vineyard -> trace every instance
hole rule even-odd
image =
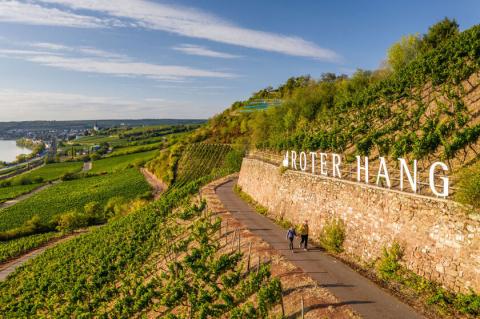
[[[132,168],[120,172],[107,175],[79,179],[71,181],[66,181],[55,185],[43,191],[8,208],[1,210],[0,231],[10,230],[21,226],[34,216],[38,216],[43,224],[50,222],[54,216],[67,212],[74,209],[83,208],[84,205],[90,202],[95,201],[103,205],[112,197],[123,197],[126,199],[132,199],[150,190],[149,186],[137,169]]]
[[[21,195],[29,192],[40,186],[42,184],[30,184],[28,185],[18,185],[0,188],[0,203],[4,202],[8,200],[13,199]]]
[[[134,153],[126,155],[111,157],[93,161],[91,173],[108,173],[123,170],[129,167],[140,166],[144,164],[149,160],[153,159],[157,155],[158,151],[156,150],[149,151],[140,153]]]
[[[244,151],[233,149],[230,145],[220,144],[197,143],[185,144],[181,142],[161,151],[159,156],[147,164],[147,168],[167,184],[173,186],[180,186],[186,183],[202,176],[222,176],[239,170]]]
[[[187,147],[178,162],[178,181],[158,200],[87,234],[56,246],[30,262],[0,284],[0,312],[8,317],[44,316],[49,318],[68,317],[132,318],[150,315],[174,318],[183,318],[180,313],[200,318],[228,316],[234,318],[244,318],[247,314],[264,317],[268,316],[269,309],[279,301],[279,280],[271,279],[268,265],[261,265],[254,271],[246,272],[242,264],[242,254],[224,247],[217,238],[221,226],[220,219],[211,217],[205,210],[204,204],[189,205],[191,195],[196,193],[203,184],[219,175],[231,171],[233,162],[227,159],[232,150],[228,146],[199,144]],[[82,185],[91,194],[92,185]],[[125,177],[131,169],[117,174]],[[202,169],[200,173],[193,175],[195,169]],[[215,171],[214,167],[223,167],[222,171]],[[252,297],[256,295],[257,301],[252,304]],[[129,185],[131,191],[139,188]],[[107,176],[113,187],[112,177]],[[192,165],[188,165],[190,158]]]
[[[50,232],[46,233],[33,235],[26,237],[15,239],[3,242],[0,242],[0,263],[4,262],[10,259],[18,256],[27,251],[42,245],[52,240],[52,239],[61,237],[64,234],[56,232]]]
[[[62,163],[54,163],[45,165],[39,168],[12,178],[6,181],[14,185],[18,185],[32,183],[39,183],[51,181],[61,178],[64,174],[69,173],[75,173],[80,171],[83,165],[83,162],[66,162]]]

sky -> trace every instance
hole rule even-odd
[[[268,86],[277,86],[290,77],[308,74],[317,79],[325,72],[350,75],[357,69],[376,69],[385,58],[387,49],[403,35],[426,32],[429,26],[446,17],[455,18],[463,31],[480,22],[480,0],[423,0],[390,1],[374,0],[317,1],[231,0],[227,1],[197,0],[0,0],[0,121],[150,118],[207,118],[229,107],[233,101],[247,99],[251,93]]]

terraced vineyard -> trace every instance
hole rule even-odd
[[[87,203],[94,201],[104,204],[112,197],[118,196],[122,196],[126,199],[132,199],[150,190],[151,189],[137,169],[132,168],[120,172],[107,175],[79,179],[71,181],[66,181],[53,186],[15,205],[0,211],[2,217],[0,221],[0,231],[4,231],[16,228],[21,226],[35,215],[39,216],[41,222],[46,223],[50,222],[53,217],[60,214],[76,208],[82,208]]]
[[[189,144],[182,153],[177,166],[175,184],[180,184],[197,179],[202,176],[208,175],[212,173],[217,174],[226,167],[223,166],[226,155],[232,151],[232,147],[228,145],[200,143]]]

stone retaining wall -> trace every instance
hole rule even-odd
[[[461,206],[451,201],[442,200],[370,186],[364,184],[318,176],[291,170],[281,173],[279,167],[256,159],[244,158],[239,178],[239,184],[243,190],[268,209],[274,218],[282,218],[298,225],[305,219],[309,220],[311,237],[318,237],[321,227],[328,218],[341,217],[346,223],[347,235],[344,245],[346,252],[366,262],[371,262],[381,255],[382,248],[397,240],[405,250],[404,263],[407,268],[456,292],[468,292],[470,288],[480,293],[480,221],[474,216],[468,216]]]

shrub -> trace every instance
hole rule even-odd
[[[76,177],[75,173],[67,172],[62,175],[61,180],[64,181],[74,180]]]
[[[89,203],[85,204],[84,209],[85,215],[89,224],[96,224],[101,223],[105,221],[105,215],[101,205],[98,202],[94,201]]]
[[[31,179],[25,176],[21,177],[18,181],[17,184],[22,185],[28,185],[33,183]]]
[[[118,196],[109,199],[107,203],[104,208],[104,210],[106,217],[112,217],[116,215],[121,215],[125,208],[126,201],[124,197]]]
[[[88,219],[86,215],[82,214],[75,210],[71,211],[63,214],[58,217],[57,222],[57,230],[62,231],[72,231],[75,229],[88,226]]]
[[[40,176],[38,176],[33,179],[33,183],[42,183],[44,180],[44,178]]]
[[[382,256],[377,262],[376,267],[379,277],[385,280],[388,279],[398,279],[398,273],[401,268],[400,261],[403,256],[403,250],[399,243],[394,242],[390,248],[384,247]]]
[[[322,247],[328,251],[336,253],[343,251],[343,243],[345,239],[345,234],[346,232],[345,225],[342,219],[338,218],[333,218],[328,220],[322,230],[320,234],[319,242]]]
[[[455,199],[459,202],[464,204],[471,205],[476,209],[480,209],[480,161],[474,165],[468,168],[463,169],[461,173],[460,171],[458,182],[456,186],[458,190],[455,194]]]
[[[152,191],[147,191],[145,192],[138,197],[139,199],[148,201],[149,200],[153,199],[154,195],[153,195]]]

